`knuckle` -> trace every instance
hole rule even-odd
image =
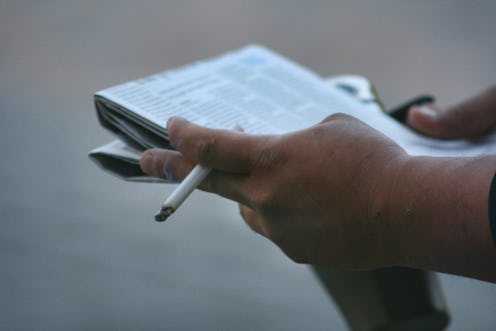
[[[258,149],[258,153],[256,155],[254,164],[255,168],[259,168],[268,170],[278,168],[282,166],[286,163],[288,158],[281,144],[271,142],[267,142]]]
[[[162,158],[160,157],[155,157],[153,161],[153,171],[154,175],[160,176],[164,176],[163,165],[164,163]]]
[[[256,207],[256,208],[262,210],[268,210],[273,203],[274,197],[273,191],[265,189],[263,191],[259,191],[255,193],[251,196],[251,204]]]
[[[269,219],[276,219],[280,217],[281,213],[284,213],[285,209],[286,209],[285,204],[287,200],[286,195],[287,190],[282,186],[274,180],[268,185],[261,185],[258,189],[254,190],[255,189],[250,190],[250,194],[248,197],[250,206],[259,213]]]
[[[196,155],[198,162],[202,164],[209,164],[213,156],[213,152],[215,144],[215,139],[212,137],[205,137],[200,139],[197,141],[195,149],[196,149]]]
[[[257,217],[255,213],[249,211],[247,207],[240,205],[239,206],[239,211],[241,216],[249,228],[253,231],[261,235],[266,236],[265,232],[263,231],[263,227],[261,223],[261,219]]]

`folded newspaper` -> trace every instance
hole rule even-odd
[[[409,153],[415,155],[453,156],[496,153],[496,134],[476,140],[462,140],[448,141],[428,138],[417,133],[393,119],[384,112],[370,84],[365,78],[357,76],[340,76],[326,80],[306,68],[262,46],[252,45],[216,57],[179,68],[162,72],[102,90],[95,94],[95,104],[99,121],[102,126],[116,134],[118,139],[89,152],[89,157],[105,170],[121,178],[132,181],[156,182],[161,180],[147,175],[139,169],[139,157],[144,150],[150,148],[170,148],[165,124],[170,116],[181,116],[197,124],[215,128],[231,128],[238,124],[248,133],[256,134],[269,133],[285,133],[314,125],[332,113],[342,112],[356,117],[393,139]]]

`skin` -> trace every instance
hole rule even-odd
[[[488,220],[488,197],[489,187],[496,170],[496,156],[447,158],[410,156],[391,140],[357,119],[343,114],[334,114],[315,126],[283,135],[255,135],[223,130],[214,130],[198,126],[180,118],[171,118],[167,124],[170,141],[176,151],[152,149],[142,155],[140,166],[144,172],[173,181],[181,181],[197,162],[214,169],[199,188],[238,202],[243,219],[255,231],[271,240],[296,262],[355,268],[375,268],[389,266],[404,266],[451,273],[496,282],[496,247],[491,236]],[[493,129],[496,124],[496,86],[459,105],[442,110],[435,106],[410,109],[407,121],[408,126],[428,135],[445,139],[477,137]]]

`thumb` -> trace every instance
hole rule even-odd
[[[452,107],[442,110],[431,104],[419,107],[412,107],[409,111],[407,118],[407,124],[420,132],[433,137],[446,139],[463,138],[471,138],[481,135],[494,128],[496,124],[496,86],[473,98]]]

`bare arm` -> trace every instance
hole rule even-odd
[[[406,222],[404,229],[410,228],[408,224],[421,224],[437,218],[437,225],[444,224],[445,229],[439,229],[445,237],[450,233],[454,243],[458,235],[458,245],[451,246],[448,242],[436,239],[435,233],[416,232],[420,227],[428,228],[428,224],[421,225],[416,231],[416,225],[411,228],[410,240],[404,239],[406,256],[424,256],[424,260],[412,260],[405,262],[409,265],[455,273],[460,273],[470,276],[495,281],[496,265],[493,254],[496,247],[496,238],[492,238],[489,227],[487,202],[489,189],[496,165],[494,156],[451,159],[447,158],[418,158],[412,162],[413,174],[404,177],[399,185],[415,186],[416,191],[409,193],[405,192],[399,200],[403,200],[400,209],[396,210],[398,218]],[[481,93],[461,103],[442,109],[435,104],[419,108],[415,107],[410,110],[407,120],[408,125],[426,135],[444,139],[467,138],[474,138],[494,130],[496,126],[496,86],[492,86]],[[427,191],[426,199],[433,199],[423,203],[427,206],[421,215],[416,214],[415,208],[410,207],[414,204],[415,196],[421,196]],[[441,206],[436,204],[443,202],[447,204]],[[409,182],[419,182],[416,186]],[[423,241],[427,244],[423,246],[419,244]],[[458,270],[460,266],[465,266],[462,270]],[[416,245],[411,245],[414,239]],[[411,250],[424,253],[415,253]]]
[[[358,120],[345,115],[333,115],[314,127],[282,136],[257,136],[234,132],[206,129],[177,118],[168,121],[168,130],[171,143],[179,151],[152,150],[145,152],[141,160],[142,169],[148,173],[166,177],[174,181],[181,180],[196,162],[215,169],[200,188],[239,202],[241,214],[248,225],[255,231],[270,239],[295,261],[299,262],[357,268],[370,268],[398,265],[448,272],[496,282],[496,250],[488,227],[488,191],[496,166],[496,157],[488,156],[477,158],[434,158],[409,156],[392,141]]]
[[[411,158],[404,167],[391,192],[390,219],[397,223],[401,251],[403,255],[401,265],[462,275],[496,282],[496,246],[491,235],[488,217],[488,200],[490,184],[496,170],[496,156],[488,156],[477,158],[440,158],[418,157]]]

